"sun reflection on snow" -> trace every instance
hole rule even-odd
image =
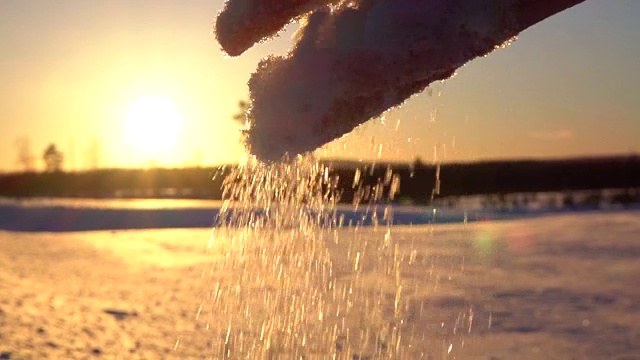
[[[485,260],[493,258],[505,252],[511,254],[522,254],[532,252],[535,247],[534,233],[530,226],[526,224],[520,224],[504,228],[500,225],[492,224],[477,229],[474,234],[472,244],[474,249],[478,256]]]
[[[497,237],[494,230],[490,228],[484,228],[479,230],[476,234],[474,238],[473,244],[475,249],[481,257],[487,257],[492,256],[495,252]]]

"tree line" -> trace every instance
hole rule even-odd
[[[371,163],[367,164],[336,161],[328,161],[333,176],[342,202],[348,203],[373,200],[427,204],[438,198],[455,197],[473,195],[572,191],[583,190],[640,188],[640,157],[636,156],[602,158],[532,161],[491,161],[471,163],[427,164],[418,159],[412,163]],[[25,197],[154,198],[181,198],[222,199],[222,179],[234,166],[213,168],[137,169],[103,169],[78,172],[50,171],[39,173],[31,172],[0,175],[0,196]],[[60,159],[52,156],[52,170]]]
[[[16,164],[21,168],[23,172],[31,172],[35,171],[35,167],[36,159],[32,152],[29,138],[20,138],[16,140]],[[58,172],[62,170],[62,166],[64,159],[64,155],[53,142],[45,148],[42,155],[42,159],[44,166],[46,172]]]
[[[37,168],[38,158],[33,152],[30,139],[27,137],[20,137],[15,140],[15,164],[21,172],[28,173],[35,172]],[[45,172],[61,172],[66,159],[65,155],[55,143],[49,143],[42,152],[40,158]],[[93,138],[89,142],[87,149],[83,152],[84,166],[90,169],[96,169],[99,167],[102,150],[100,142],[97,138]],[[73,141],[70,143],[71,163],[67,168],[76,169]]]

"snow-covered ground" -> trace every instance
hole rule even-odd
[[[310,277],[293,262],[281,261],[285,274],[273,279],[260,264],[242,262],[266,256],[236,252],[242,231],[219,233],[207,251],[210,229],[119,230],[148,219],[182,226],[200,213],[202,224],[194,221],[192,227],[211,225],[215,204],[191,203],[181,206],[116,204],[93,206],[55,202],[22,204],[6,201],[0,204],[0,220],[4,229],[12,225],[7,217],[36,211],[40,219],[71,214],[77,216],[59,227],[15,228],[21,232],[0,230],[0,355],[4,358],[82,358],[101,355],[110,358],[221,358],[222,351],[253,357],[291,358],[296,354],[314,358],[377,358],[384,354],[406,359],[640,359],[640,262],[640,214],[637,210],[589,212],[551,212],[498,216],[506,212],[496,212],[476,221],[444,223],[448,215],[435,212],[436,225],[432,225],[433,211],[395,209],[394,219],[423,219],[411,225],[344,227],[323,237],[314,237],[315,250],[331,262],[331,274]],[[267,350],[262,324],[286,324],[295,334],[274,333]],[[311,239],[301,237],[288,242],[287,254],[308,253]],[[242,241],[264,241],[264,235],[252,233]],[[316,309],[331,310],[313,319],[305,317]],[[321,278],[334,284],[327,291],[326,284],[313,282]],[[106,228],[113,223],[110,231],[72,231]],[[57,234],[26,230],[58,230]],[[287,236],[286,230],[268,236]],[[322,306],[312,303],[314,299],[323,301]],[[285,260],[297,260],[283,253]]]
[[[58,199],[48,198],[20,199],[0,198],[0,230],[15,231],[61,232],[74,231],[178,228],[204,228],[211,227],[222,205],[221,201],[161,199],[133,199],[129,200],[115,199]],[[595,208],[577,207],[570,209],[547,205],[562,196],[558,194],[547,194],[523,207],[499,208],[487,208],[483,205],[484,197],[459,198],[454,206],[438,205],[434,207],[398,205],[391,206],[387,210],[393,210],[393,225],[416,225],[458,223],[494,220],[506,220],[580,212],[597,212]],[[373,207],[361,205],[356,209],[350,205],[339,205],[337,209],[336,220],[344,225],[357,224],[372,225],[372,217],[383,221],[386,206]],[[597,211],[599,213],[613,213],[623,210],[635,209],[640,211],[640,206],[636,204],[625,208],[608,205]]]

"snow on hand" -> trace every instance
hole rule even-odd
[[[400,105],[410,97],[426,88],[430,83],[450,77],[458,67],[475,58],[486,54],[511,39],[524,29],[545,17],[583,0],[553,0],[539,5],[526,0],[370,0],[346,1],[324,0],[230,0],[217,18],[216,31],[219,42],[230,55],[239,55],[258,41],[273,35],[292,19],[300,19],[303,23],[294,46],[285,57],[269,57],[261,61],[249,82],[252,106],[249,114],[250,126],[246,133],[246,143],[251,152],[262,161],[280,161],[285,154],[292,156],[313,150],[349,132],[359,125],[393,107]],[[521,16],[525,9],[530,16]]]

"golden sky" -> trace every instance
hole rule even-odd
[[[0,171],[18,170],[15,141],[27,138],[39,168],[42,151],[52,142],[65,154],[65,169],[84,169],[91,165],[91,144],[99,144],[99,166],[106,167],[209,165],[238,161],[244,154],[234,116],[238,101],[247,97],[246,81],[260,58],[270,53],[286,53],[293,26],[279,38],[262,44],[238,58],[225,58],[211,34],[213,19],[223,1],[118,0],[106,2],[71,0],[2,0],[0,8]],[[513,45],[463,67],[455,77],[410,100],[404,107],[388,112],[383,120],[374,120],[318,153],[324,156],[363,159],[411,160],[418,156],[428,160],[459,161],[494,158],[551,157],[640,153],[640,100],[640,21],[640,1],[590,1],[548,20],[522,34]],[[179,126],[169,131],[176,135],[163,141],[154,128],[133,137],[125,122],[136,103],[145,98],[160,99],[178,117]],[[150,138],[166,145],[149,147]]]

